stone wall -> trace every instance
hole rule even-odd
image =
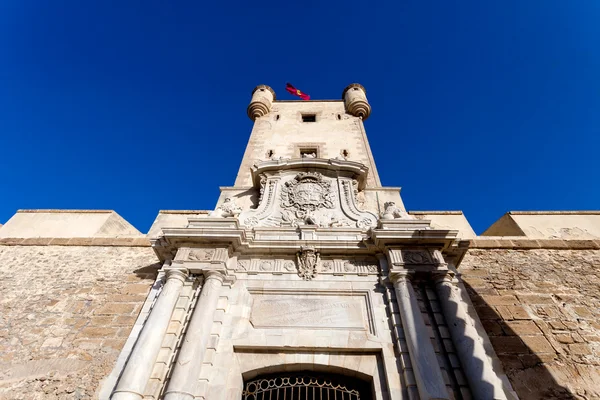
[[[573,246],[567,241],[547,241],[543,243],[534,240],[494,241],[476,240],[460,265],[459,270],[479,316],[514,388],[521,399],[599,399],[600,395],[600,252],[597,241],[573,241]]]
[[[0,245],[0,385],[0,399],[93,399],[101,381],[108,376],[132,328],[156,275],[158,266],[156,257],[146,240],[125,240],[129,245],[116,245],[119,239],[104,239],[106,245],[91,245],[92,239],[71,239],[62,241],[69,245]],[[4,239],[5,244],[9,241],[34,244],[50,243],[51,239],[14,240]]]

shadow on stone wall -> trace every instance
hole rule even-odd
[[[522,307],[518,306],[504,306],[510,315],[501,315],[497,308],[487,303],[479,291],[463,281],[466,288],[484,328],[488,335],[495,351],[513,388],[521,400],[567,400],[572,399],[581,400],[588,399],[588,397],[574,394],[554,378],[551,368],[560,369],[558,355],[546,339],[539,328]]]
[[[162,266],[163,265],[159,262],[141,267],[134,270],[133,273],[140,279],[152,279],[154,280],[158,276],[158,272],[161,268]]]

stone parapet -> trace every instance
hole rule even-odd
[[[557,249],[570,250],[600,249],[600,240],[584,239],[579,240],[573,239],[568,240],[558,239],[525,239],[521,237],[489,237],[485,238],[479,237],[478,238],[469,240],[469,248],[482,249]]]

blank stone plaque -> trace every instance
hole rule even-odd
[[[292,328],[325,329],[367,330],[367,322],[364,316],[365,302],[363,297],[341,296],[324,296],[312,295],[308,296],[286,295],[255,295],[250,320],[255,328]]]

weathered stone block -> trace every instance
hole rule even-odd
[[[82,330],[78,336],[84,338],[110,338],[114,337],[117,333],[118,329],[116,328],[89,327]]]
[[[490,337],[491,342],[495,349],[498,354],[519,354],[528,353],[528,348],[519,337],[515,336],[500,336],[496,337]]]
[[[590,355],[591,351],[588,345],[584,343],[574,343],[576,344],[572,344],[568,345],[569,352],[572,354],[579,355]]]
[[[524,304],[554,304],[554,302],[551,296],[547,295],[535,295],[523,294],[519,294],[518,297],[519,297],[519,301],[523,303]]]
[[[541,334],[540,330],[533,321],[505,321],[503,327],[507,335],[515,335],[515,334],[520,336],[525,335],[532,335]]]
[[[529,349],[531,351],[535,353],[553,353],[555,352],[552,346],[544,336],[539,335],[537,336],[521,336],[521,338],[525,344]]]
[[[137,306],[135,304],[121,303],[108,303],[102,307],[95,312],[99,315],[106,314],[131,314]]]

